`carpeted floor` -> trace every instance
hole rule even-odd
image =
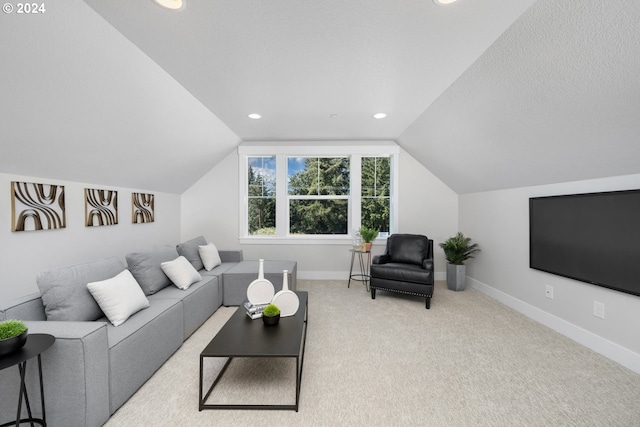
[[[424,299],[381,292],[372,300],[360,282],[347,288],[346,281],[318,281],[298,280],[298,289],[309,291],[309,322],[299,411],[198,410],[199,353],[237,308],[221,307],[132,398],[111,417],[105,427],[138,426],[508,426],[640,426],[640,376],[472,289],[461,292],[448,291],[444,282],[437,283],[430,310],[424,310]],[[295,361],[280,359],[236,359],[230,366],[212,397],[219,403],[226,399],[235,403],[295,403]],[[224,361],[207,364],[208,378],[213,377]]]

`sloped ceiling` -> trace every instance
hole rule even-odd
[[[176,12],[165,10],[147,0],[69,0],[47,4],[47,12],[38,16],[0,16],[0,91],[1,148],[0,172],[181,193],[242,141],[379,140],[393,139],[458,193],[471,192],[640,172],[639,155],[640,2],[629,0],[463,0],[444,8],[429,0],[269,0],[186,0],[186,9]],[[381,121],[370,117],[381,110],[389,115]],[[247,118],[252,111],[264,115],[258,122]]]
[[[398,142],[430,170],[457,192],[463,193],[555,183],[640,173],[640,2],[634,0],[614,1],[590,0],[539,0],[519,19],[398,138]]]
[[[5,173],[175,193],[183,192],[237,146],[240,139],[196,98],[81,0],[46,2],[46,13],[37,15],[2,14],[0,18],[0,123],[0,172]]]

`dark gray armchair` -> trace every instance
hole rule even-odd
[[[433,240],[429,239],[425,235],[403,234],[394,234],[388,237],[385,253],[373,257],[370,272],[370,284],[371,298],[375,300],[376,290],[381,290],[407,294],[426,297],[426,309],[430,309],[430,301],[433,295],[434,285]]]

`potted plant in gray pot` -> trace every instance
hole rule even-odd
[[[471,238],[465,237],[460,231],[457,234],[438,245],[444,250],[447,263],[447,283],[448,289],[456,291],[461,291],[465,289],[466,281],[466,268],[463,261],[472,258],[475,253],[481,251],[476,243],[471,243]]]

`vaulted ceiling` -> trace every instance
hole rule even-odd
[[[189,187],[243,141],[296,141],[302,145],[315,140],[394,140],[458,193],[640,173],[640,4],[634,0],[460,0],[449,6],[438,6],[431,0],[187,0],[184,10],[168,11],[147,0],[67,0],[47,3],[46,13],[34,15],[3,14],[0,18],[0,141],[0,172],[179,193]],[[376,112],[387,112],[386,119],[372,119]],[[249,120],[248,113],[261,113],[261,120]]]

